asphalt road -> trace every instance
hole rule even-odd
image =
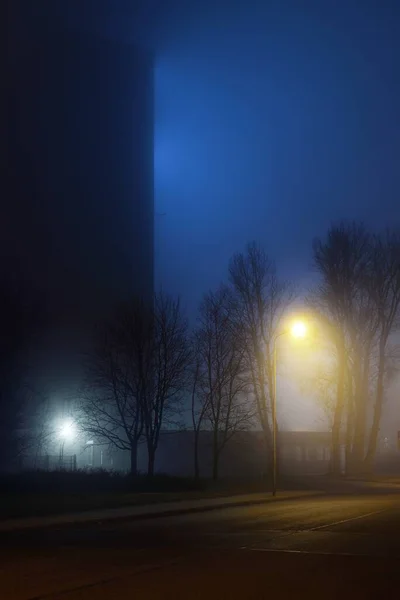
[[[195,599],[200,598],[226,600],[234,599],[335,598],[400,598],[400,493],[353,496],[323,496],[142,521],[118,523],[99,523],[86,526],[5,534],[0,538],[0,598],[6,600],[53,600]]]

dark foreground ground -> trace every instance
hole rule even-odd
[[[313,497],[242,508],[235,508],[128,523],[108,523],[24,533],[2,534],[0,544],[0,598],[6,600],[34,599],[87,600],[117,599],[193,599],[305,598],[309,599],[400,598],[400,493],[382,494],[377,491],[371,494]]]
[[[272,488],[262,479],[230,480],[223,480],[217,483],[204,479],[196,481],[192,478],[175,477],[161,474],[157,474],[150,478],[145,475],[132,476],[116,472],[109,472],[100,470],[84,471],[69,471],[63,470],[49,471],[37,470],[0,476],[0,521],[15,518],[24,518],[57,515],[105,509],[148,505],[185,500],[203,499],[254,493],[264,493]],[[321,485],[320,477],[308,479],[292,477],[280,480],[280,489],[293,490],[304,490],[315,489],[316,481]]]

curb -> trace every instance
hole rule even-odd
[[[228,508],[234,508],[259,505],[313,497],[323,496],[327,493],[320,491],[298,493],[291,496],[284,496],[257,498],[230,502],[222,501],[215,504],[207,504],[183,508],[178,507],[169,509],[164,506],[164,510],[134,514],[109,514],[102,517],[98,516],[88,515],[86,519],[83,513],[77,514],[75,518],[70,514],[70,520],[63,520],[68,518],[68,515],[60,516],[58,522],[56,516],[53,521],[40,523],[28,518],[18,522],[11,520],[0,522],[0,534],[10,534],[36,530],[49,529],[56,529],[72,527],[89,527],[95,525],[101,525],[115,521],[119,523],[134,521],[140,521],[170,517],[197,513],[201,513]]]
[[[292,496],[274,497],[269,498],[232,502],[222,502],[217,504],[186,508],[178,509],[180,508],[165,510],[154,513],[146,513],[137,515],[116,517],[111,517],[92,522],[102,523],[106,521],[117,520],[119,521],[144,520],[152,519],[196,513],[209,512],[226,508],[235,508],[249,506],[253,505],[253,506],[272,503],[318,496],[325,495],[325,493],[320,491]]]

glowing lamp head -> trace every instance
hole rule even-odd
[[[76,427],[73,421],[71,420],[67,420],[63,422],[62,421],[59,431],[59,435],[60,439],[66,442],[72,441],[75,438],[76,434]]]
[[[294,322],[290,330],[291,334],[294,338],[302,338],[306,337],[307,333],[307,327],[304,321],[298,321]]]

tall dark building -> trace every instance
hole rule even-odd
[[[68,28],[54,18],[47,18],[43,12],[35,17],[15,8],[24,4],[17,1],[9,3],[7,70],[6,76],[8,87],[6,169],[2,182],[1,257],[1,273],[18,274],[34,292],[45,310],[51,341],[45,344],[63,344],[63,331],[83,331],[93,317],[99,315],[115,301],[134,293],[150,299],[153,292],[153,76],[152,59],[138,48],[106,39],[93,32]]]

